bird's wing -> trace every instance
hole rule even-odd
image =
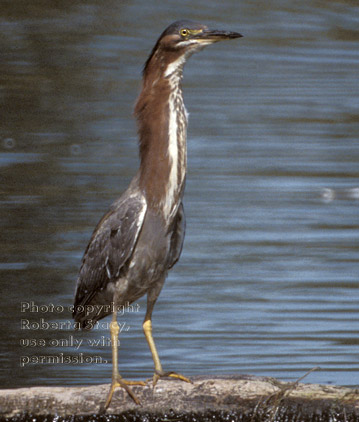
[[[177,214],[174,220],[174,224],[171,238],[171,242],[169,264],[169,269],[173,267],[179,259],[181,254],[185,235],[185,216],[184,209],[182,201],[179,207]]]
[[[133,252],[138,236],[142,227],[147,207],[145,199],[141,193],[133,193],[131,194],[125,194],[117,201],[112,205],[109,211],[100,221],[94,231],[83,257],[78,279],[75,297],[74,316],[76,316],[76,307],[86,305],[96,293],[102,291],[110,281],[115,281],[120,275],[121,270]]]

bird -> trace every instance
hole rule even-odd
[[[126,190],[112,205],[96,226],[83,256],[77,280],[73,312],[73,317],[80,329],[90,329],[96,321],[112,314],[110,329],[112,353],[112,382],[104,407],[108,409],[116,388],[123,387],[136,403],[141,404],[129,385],[147,385],[142,381],[129,381],[122,378],[118,368],[118,345],[119,327],[117,316],[120,307],[134,302],[147,294],[147,306],[142,328],[154,361],[153,387],[161,377],[170,377],[191,383],[189,378],[175,372],[167,372],[163,370],[152,334],[152,313],[168,272],[180,258],[185,234],[185,215],[182,201],[185,187],[187,164],[187,125],[188,115],[184,104],[181,85],[184,64],[191,55],[216,42],[243,37],[237,32],[210,29],[207,25],[189,20],[179,20],[168,26],[159,37],[145,63],[142,74],[142,88],[134,108],[138,129],[140,166]]]

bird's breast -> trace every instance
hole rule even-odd
[[[170,253],[170,236],[167,231],[165,222],[161,215],[149,210],[146,215],[134,252],[128,265],[127,278],[130,288],[139,289],[144,294],[154,284],[159,280],[166,276],[167,272]]]

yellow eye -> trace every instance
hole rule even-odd
[[[189,35],[189,30],[187,29],[181,29],[180,33],[181,35],[181,36],[185,37]]]

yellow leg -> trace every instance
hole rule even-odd
[[[121,387],[125,389],[130,396],[135,402],[136,404],[140,404],[140,401],[128,386],[129,385],[140,385],[145,386],[146,384],[141,381],[128,381],[123,379],[119,373],[118,368],[118,346],[119,326],[117,322],[117,317],[116,312],[113,315],[112,321],[110,325],[110,329],[112,350],[112,381],[109,393],[105,404],[103,410],[106,410],[109,406],[111,402],[114,392],[117,387]]]
[[[153,388],[161,377],[170,377],[175,378],[192,384],[191,380],[187,378],[182,375],[175,372],[164,372],[162,368],[156,347],[154,341],[152,333],[152,324],[150,316],[146,316],[143,326],[144,333],[151,352],[155,367],[155,372],[153,376]]]

